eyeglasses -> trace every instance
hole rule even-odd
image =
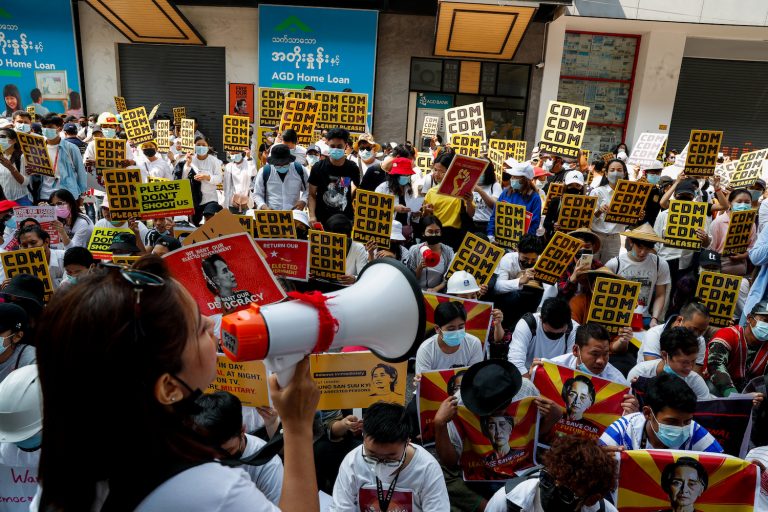
[[[390,459],[383,459],[367,454],[364,445],[362,456],[365,462],[372,465],[377,464],[381,464],[388,467],[392,468],[396,468],[402,465],[407,451],[407,443],[403,450],[403,454],[398,460]]]
[[[539,484],[541,488],[549,491],[554,489],[555,496],[566,505],[572,505],[582,501],[584,498],[578,496],[570,489],[568,487],[557,485],[554,478],[546,470],[542,469],[540,473]]]
[[[131,268],[127,266],[113,263],[104,262],[100,265],[108,271],[113,270],[117,270],[120,274],[133,288],[135,296],[134,313],[135,335],[137,339],[144,334],[143,328],[141,324],[141,315],[140,300],[142,291],[147,287],[160,287],[166,284],[165,279],[149,272]]]

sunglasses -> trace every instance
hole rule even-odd
[[[112,263],[104,262],[100,265],[108,271],[118,271],[123,279],[132,286],[135,295],[134,314],[134,321],[136,328],[136,334],[137,338],[144,335],[140,320],[141,308],[141,293],[147,288],[156,288],[166,285],[165,279],[149,272],[139,270],[123,265]]]
[[[567,487],[557,485],[554,478],[543,468],[540,473],[539,482],[541,488],[549,491],[554,489],[555,496],[566,505],[572,505],[582,501],[584,498],[577,496],[572,490]]]

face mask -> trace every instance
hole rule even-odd
[[[157,150],[153,148],[143,149],[143,154],[148,157],[152,157],[156,155]]]
[[[654,185],[658,184],[660,180],[661,175],[659,174],[649,174],[645,176],[648,182]]]
[[[691,425],[681,427],[661,424],[658,421],[653,414],[654,419],[658,425],[658,431],[653,430],[659,440],[668,448],[675,449],[683,445],[690,438]]]
[[[570,164],[566,163],[565,163],[561,166],[561,170],[566,172],[572,169],[572,167]]]
[[[553,333],[546,331],[544,331],[545,336],[549,339],[552,340],[557,340],[565,336],[565,333]]]
[[[443,338],[443,342],[450,347],[454,347],[459,346],[465,337],[465,329],[459,329],[454,331],[442,331]]]
[[[13,229],[16,229],[17,225],[17,221],[16,221],[15,217],[12,217],[6,221],[5,222],[6,227]]]
[[[47,140],[51,140],[56,138],[57,136],[57,132],[55,128],[43,128],[42,130],[42,134]]]
[[[768,341],[768,323],[761,321],[757,321],[755,325],[751,328],[752,332],[757,339],[762,342]]]
[[[280,174],[285,174],[289,171],[290,167],[290,165],[285,165],[281,166],[274,166],[275,170]]]
[[[312,166],[319,161],[319,157],[313,155],[309,155],[306,157],[310,167]]]
[[[55,207],[55,214],[58,218],[62,218],[64,219],[69,218],[70,214],[70,208],[68,204],[64,204],[56,206]]]
[[[95,122],[89,121],[87,124],[89,128],[93,128],[93,127],[95,124]]]
[[[589,375],[593,375],[593,374],[583,362],[581,362],[577,365],[577,369],[580,371]]]
[[[10,148],[12,144],[8,138],[1,138],[0,141],[0,150],[5,151]]]
[[[543,163],[542,167],[544,170],[549,172],[553,167],[554,163],[552,160],[548,160]]]
[[[398,178],[398,182],[401,186],[405,186],[409,184],[410,182],[410,177],[408,176],[399,176]]]
[[[363,160],[367,160],[371,158],[372,156],[372,152],[369,150],[363,150],[359,152],[360,156]]]
[[[618,152],[617,157],[620,160],[625,161],[628,157],[627,153],[623,150]]]
[[[623,173],[619,171],[613,171],[608,173],[607,178],[609,182],[609,183],[614,184],[623,176]]]
[[[522,187],[522,182],[519,180],[514,180],[510,182],[510,185],[513,190],[520,190]]]
[[[752,198],[752,201],[757,201],[762,195],[762,191],[756,190],[750,190],[750,194]]]
[[[104,137],[110,139],[115,137],[116,135],[116,131],[115,129],[107,128],[102,128],[102,133]]]
[[[73,276],[70,275],[65,273],[63,277],[63,280],[71,284],[76,284],[77,280],[77,277]]]
[[[207,155],[209,150],[208,146],[195,146],[195,154],[198,156],[202,156]]]
[[[394,478],[404,461],[407,451],[407,447],[401,458],[398,462],[381,463],[381,462],[374,463],[372,468],[375,476],[382,484],[390,484]]]
[[[732,211],[736,212],[750,210],[751,208],[751,204],[747,203],[733,203],[731,206]]]
[[[110,220],[109,222],[115,227],[119,227],[123,225],[126,222],[121,220],[114,221],[116,220]]]
[[[440,243],[441,243],[442,236],[440,235],[426,235],[423,237],[425,242],[429,245],[436,245]]]
[[[243,159],[243,155],[239,153],[237,154],[236,154],[232,157],[234,162],[236,163],[240,163]]]
[[[31,130],[31,125],[26,123],[16,123],[15,125],[15,129],[20,132],[25,133],[29,133]]]
[[[266,140],[268,144],[272,144],[274,142],[275,138],[273,137],[267,137]]]
[[[42,430],[30,438],[25,440],[14,443],[17,447],[23,451],[27,452],[31,452],[39,450],[41,446],[42,442]]]
[[[11,339],[13,335],[6,337],[0,337],[0,355],[1,355],[13,345]],[[5,346],[5,343],[7,339],[8,341],[8,346]]]
[[[663,371],[668,374],[673,375],[679,378],[683,378],[679,375],[669,366],[668,361],[665,361]]]
[[[345,157],[345,153],[344,149],[340,148],[331,148],[329,151],[329,155],[332,160],[339,160]]]

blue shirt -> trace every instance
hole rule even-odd
[[[599,439],[599,445],[616,446],[623,446],[628,450],[651,449],[650,443],[645,446],[641,446],[646,420],[641,411],[621,417],[609,426]],[[723,453],[723,449],[715,438],[703,427],[696,422],[692,420],[692,435],[682,446],[676,449],[683,450],[717,453]]]
[[[760,267],[759,274],[750,288],[742,313],[740,324],[745,327],[747,316],[757,304],[768,296],[767,290],[768,286],[768,227],[764,227],[760,233],[756,242],[752,248],[748,251],[750,261],[756,266]]]
[[[526,212],[531,212],[533,216],[527,233],[535,235],[540,224],[541,216],[541,199],[538,193],[534,189],[527,197],[509,187],[507,187],[496,201],[525,206]],[[495,207],[491,213],[487,228],[487,232],[488,236],[494,236],[495,216]]]

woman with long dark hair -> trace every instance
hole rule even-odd
[[[52,193],[49,199],[49,204],[54,206],[56,215],[58,222],[54,224],[60,236],[62,248],[67,249],[71,247],[87,247],[94,227],[93,223],[87,215],[81,213],[76,199],[67,189],[58,189]]]
[[[10,118],[16,110],[23,110],[21,96],[18,87],[14,84],[6,84],[3,89],[3,95],[5,103],[5,108],[4,112],[0,117],[5,117]]]
[[[620,235],[624,230],[626,226],[622,224],[604,222],[604,216],[608,210],[616,185],[620,179],[629,179],[627,167],[623,160],[613,159],[606,165],[605,176],[609,184],[601,185],[591,191],[589,195],[597,197],[596,210],[593,221],[592,231],[596,233],[600,239],[601,245],[600,253],[594,256],[601,261],[606,262],[619,255],[620,251]]]

